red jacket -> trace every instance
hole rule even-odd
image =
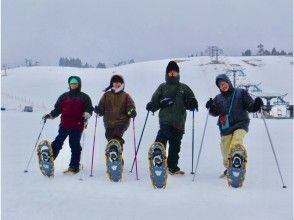
[[[60,114],[61,114],[61,121],[60,126],[67,129],[83,129],[84,127],[84,123],[83,112],[87,112],[92,115],[93,109],[92,103],[90,97],[86,94],[80,91],[80,87],[76,90],[70,91],[63,94],[59,97],[54,107],[54,110],[51,111],[51,116],[55,118],[56,117]]]

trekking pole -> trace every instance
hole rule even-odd
[[[34,153],[35,151],[40,138],[44,127],[46,123],[46,119],[45,118],[40,132],[37,139],[34,147],[29,160],[27,164],[26,169],[24,171],[26,174],[28,171],[28,169]]]
[[[87,127],[87,121],[84,122],[84,127],[82,135],[82,144],[81,159],[81,168],[82,170],[80,172],[80,176],[79,180],[82,181],[83,181],[84,171],[83,173],[84,168],[83,167],[83,161],[84,163],[83,158],[84,153],[83,153],[85,145],[85,131]]]
[[[98,116],[96,113],[95,121],[94,136],[93,143],[92,154],[91,167],[91,171],[90,176],[93,177],[93,173],[92,175],[93,169],[93,165],[94,153],[95,145],[96,135],[97,121]]]
[[[283,188],[287,188],[287,187],[284,183],[284,182],[281,171],[279,165],[278,161],[274,148],[271,137],[269,131],[268,126],[267,128],[266,119],[265,121],[263,110],[261,112],[261,116],[263,120],[267,133],[269,140],[274,156],[278,170],[281,180],[283,186],[281,187]]]
[[[133,117],[133,131],[134,146],[135,159],[135,163],[136,175],[136,180],[139,180],[138,175],[137,159],[136,143],[135,128],[135,122],[134,121],[135,121]]]
[[[191,174],[194,174],[193,170],[194,166],[194,112],[196,111],[193,111],[192,122],[192,163]]]
[[[207,125],[209,113],[209,112],[208,110],[205,123],[202,137],[199,151],[197,158],[196,166],[195,169],[193,179],[194,182],[195,178],[196,175],[199,162],[200,156],[202,149],[204,139]]]
[[[135,152],[135,157],[133,161],[132,167],[130,171],[132,173],[135,161],[136,161],[137,155],[140,145],[142,138],[145,128],[147,120],[149,115],[149,111],[148,110],[146,117],[142,131],[139,141],[137,148]]]

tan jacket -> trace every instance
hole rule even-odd
[[[128,127],[130,122],[130,118],[127,116],[127,112],[133,108],[135,109],[135,105],[133,100],[128,93],[127,93],[123,91],[118,93],[114,93],[113,91],[109,91],[105,93],[104,94],[100,100],[99,105],[102,109],[104,117],[103,116],[104,124],[105,128],[114,128],[119,125],[124,125],[127,130]]]

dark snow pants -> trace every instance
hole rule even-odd
[[[180,148],[181,146],[181,142],[183,135],[183,131],[180,130],[168,125],[160,125],[160,130],[159,130],[155,141],[157,142],[161,142],[165,147],[166,149],[167,141],[169,142],[168,157],[167,161],[168,165],[168,168],[172,169],[176,169],[178,164]]]
[[[71,149],[71,158],[69,166],[70,167],[78,169],[80,164],[80,160],[82,148],[80,142],[83,130],[84,129],[67,129],[60,126],[58,132],[58,134],[54,141],[52,142],[53,154],[55,160],[59,153],[62,148],[64,142],[67,137],[68,135],[69,137],[69,145]]]
[[[106,128],[105,135],[106,138],[109,142],[111,139],[115,139],[119,141],[123,149],[123,144],[125,143],[124,139],[122,137],[124,133],[127,129],[128,126],[124,125],[119,125],[114,128]]]

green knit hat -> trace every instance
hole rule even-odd
[[[79,84],[78,80],[74,77],[73,76],[70,80],[69,84]]]

